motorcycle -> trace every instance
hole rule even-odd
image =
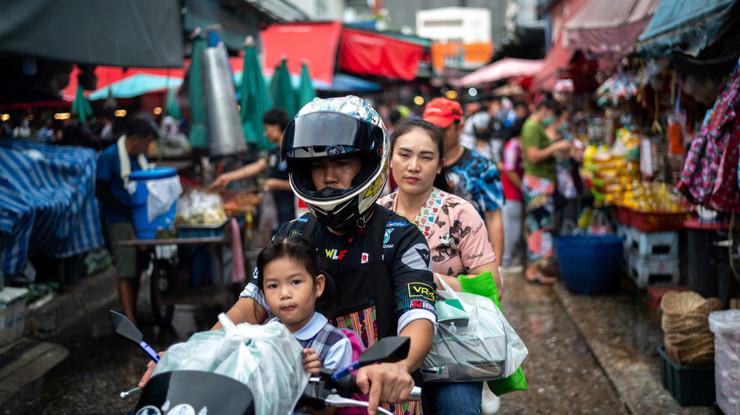
[[[210,372],[190,370],[179,370],[155,374],[141,391],[138,387],[120,393],[120,399],[126,399],[137,391],[142,393],[132,413],[136,415],[204,415],[211,414],[234,415],[256,415],[255,400],[260,398],[254,395],[248,385],[226,376]],[[406,358],[410,347],[410,339],[406,337],[387,337],[380,340],[362,353],[359,359],[349,368],[332,373],[322,369],[319,376],[311,377],[295,408],[308,407],[319,410],[328,407],[342,408],[353,407],[368,407],[368,402],[350,398],[354,393],[360,393],[351,369],[355,369],[372,364],[385,362],[390,363],[397,362]],[[143,334],[123,315],[111,310],[110,312],[115,333],[137,344],[155,363],[159,361],[159,355],[143,339]],[[408,400],[419,400],[421,396],[421,388],[414,387]],[[378,407],[378,412],[391,415],[387,410]]]

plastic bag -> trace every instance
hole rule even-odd
[[[498,290],[490,272],[485,272],[474,277],[464,276],[458,276],[458,281],[460,282],[462,291],[472,294],[483,296],[488,298],[503,312],[499,297]],[[499,396],[515,391],[528,389],[526,378],[520,365],[514,374],[505,378],[493,380],[488,382],[489,389],[496,395]]]
[[[438,291],[438,295],[444,298],[436,303],[438,318],[438,330],[434,337],[432,349],[425,359],[421,371],[424,382],[474,382],[505,378],[515,373],[528,353],[526,348],[521,340],[496,306],[489,298],[467,293],[456,293],[442,280],[443,291]]]
[[[195,190],[186,193],[178,200],[177,209],[178,222],[190,225],[214,225],[223,223],[227,220],[223,207],[223,202],[221,196],[215,193],[208,193]]]
[[[246,323],[235,326],[224,313],[218,318],[225,329],[221,331],[199,332],[190,337],[187,342],[175,344],[169,348],[155,368],[154,375],[164,372],[182,370],[196,370],[220,374],[234,379],[247,385],[255,397],[256,414],[286,414],[291,412],[307,385],[309,376],[302,365],[302,348],[282,323],[272,322],[262,325],[253,325]]]
[[[147,208],[148,220],[151,222],[157,217],[169,211],[173,203],[175,203],[183,190],[178,176],[155,180],[150,180],[146,182],[148,192],[147,203]]]

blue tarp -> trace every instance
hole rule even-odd
[[[47,145],[29,141],[6,138],[0,140],[0,270],[6,274],[19,274],[25,269],[28,257],[41,256],[64,258],[85,252],[101,246],[103,242],[97,202],[95,198],[96,154],[93,150],[79,147]]]
[[[737,0],[661,0],[649,24],[638,40],[637,51],[642,56],[655,58],[667,56],[674,52],[678,52],[695,57],[724,33],[732,19],[733,11],[737,11]]]

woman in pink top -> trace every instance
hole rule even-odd
[[[398,187],[397,191],[380,199],[378,203],[407,218],[423,232],[430,246],[432,265],[436,280],[442,277],[454,288],[460,289],[456,278],[459,274],[476,275],[489,270],[495,276],[496,259],[487,235],[485,224],[473,205],[464,199],[449,193],[442,171],[442,136],[436,137],[442,131],[426,121],[412,120],[399,127],[393,134],[391,148],[391,170]],[[500,281],[496,281],[497,287],[501,287]]]
[[[437,127],[425,121],[413,120],[398,127],[392,136],[390,165],[393,177],[398,186],[397,191],[380,199],[379,204],[403,216],[416,225],[424,234],[428,242],[435,282],[443,278],[454,290],[461,290],[457,275],[477,275],[487,271],[496,276],[496,285],[501,293],[501,282],[495,269],[496,261],[483,219],[472,204],[465,200],[449,193],[443,170],[443,149],[444,133]],[[425,384],[424,388],[431,398],[429,403],[434,406],[433,414],[448,414],[454,412],[458,415],[481,414],[482,382],[446,383]]]

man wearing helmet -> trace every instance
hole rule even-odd
[[[311,213],[281,226],[276,236],[302,236],[312,242],[321,253],[323,270],[333,277],[336,285],[336,298],[334,310],[329,312],[336,327],[354,329],[367,347],[382,337],[400,335],[411,337],[411,348],[407,359],[401,362],[370,366],[360,369],[357,382],[362,391],[370,394],[370,414],[374,413],[378,402],[397,402],[407,397],[414,382],[409,374],[417,369],[430,349],[436,318],[434,304],[435,296],[428,246],[422,233],[403,218],[376,204],[387,178],[389,139],[379,114],[364,100],[353,96],[338,98],[316,99],[303,107],[286,130],[283,138],[282,155],[288,166],[292,190],[309,205]],[[250,283],[242,293],[239,300],[227,314],[236,322],[263,322],[269,313],[256,285]],[[396,413],[418,413],[416,406],[407,403],[396,407]]]

